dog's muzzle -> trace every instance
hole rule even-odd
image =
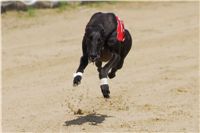
[[[89,59],[91,62],[95,62],[96,60],[100,58],[100,56],[98,55],[91,55],[90,54]]]

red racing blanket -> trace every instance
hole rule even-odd
[[[124,36],[125,33],[124,24],[122,20],[120,20],[118,16],[116,16],[117,22],[117,40],[121,42],[123,42],[125,39],[125,34]]]

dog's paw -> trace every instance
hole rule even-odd
[[[107,84],[99,86],[101,87],[102,95],[103,93],[104,98],[110,98],[109,93],[110,95],[109,86]]]
[[[109,78],[111,79],[115,77],[116,76],[115,73],[111,73],[111,71],[108,75]]]
[[[74,77],[73,84],[73,86],[78,86],[81,82],[82,77],[78,75],[79,76]]]

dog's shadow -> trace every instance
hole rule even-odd
[[[102,123],[105,119],[105,118],[110,117],[112,116],[110,116],[99,114],[87,114],[89,115],[82,116],[78,116],[78,118],[72,120],[66,121],[65,122],[64,126],[77,125],[81,125],[85,123],[89,123],[91,125],[97,125]]]

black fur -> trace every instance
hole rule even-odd
[[[93,15],[88,23],[86,27],[85,32],[82,43],[82,50],[83,54],[80,61],[80,64],[76,72],[84,72],[84,70],[88,64],[89,61],[94,62],[97,67],[97,69],[99,73],[99,77],[100,79],[109,77],[110,79],[115,77],[116,73],[116,71],[122,68],[124,61],[125,58],[129,52],[131,48],[132,44],[132,39],[130,34],[126,28],[125,31],[125,38],[124,42],[119,42],[117,39],[117,23],[116,16],[112,13],[104,13],[98,12]],[[100,87],[105,98],[109,98],[109,87],[106,83],[106,85],[101,85]],[[81,81],[81,77],[79,76],[75,76],[73,82],[74,86],[78,85]],[[102,61],[108,61],[108,63],[103,66],[102,68]]]

